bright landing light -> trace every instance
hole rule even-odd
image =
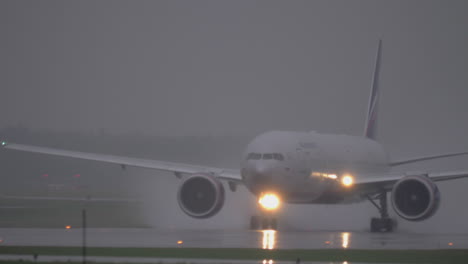
[[[347,187],[351,187],[349,186],[353,185],[354,180],[352,176],[348,175],[346,175],[341,178],[341,180],[342,184]]]
[[[270,193],[265,194],[261,195],[258,201],[259,203],[264,209],[269,210],[274,210],[278,208],[280,204],[280,201],[278,196],[274,194]]]

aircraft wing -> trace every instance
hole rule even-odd
[[[3,141],[1,145],[6,149],[14,150],[33,153],[38,153],[66,157],[117,164],[124,167],[128,166],[155,169],[175,173],[177,177],[181,174],[206,173],[211,173],[217,176],[218,178],[232,182],[241,183],[241,178],[239,170],[217,168],[181,163],[154,160],[111,155],[66,150],[44,147],[11,143]]]
[[[90,196],[82,197],[68,197],[46,196],[24,196],[4,195],[0,195],[0,199],[9,200],[14,200],[37,201],[65,201],[88,202],[103,202],[110,203],[108,202],[123,203],[137,203],[141,201],[137,199],[127,198],[99,198]]]
[[[408,172],[394,173],[390,173],[386,175],[368,175],[355,179],[354,185],[358,188],[364,189],[369,191],[379,189],[391,190],[391,189],[396,182],[406,176],[415,175],[420,175],[429,177],[432,180],[436,182],[456,179],[463,178],[468,178],[468,170],[463,170],[461,171],[433,172],[426,172],[428,173],[420,172]]]
[[[435,159],[451,157],[464,155],[468,155],[468,152],[464,151],[465,152],[457,152],[447,153],[435,155],[423,156],[406,159],[401,160],[393,161],[388,164],[391,166],[398,166],[417,162],[431,160]]]

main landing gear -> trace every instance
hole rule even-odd
[[[387,192],[383,189],[379,194],[374,197],[367,196],[367,199],[378,209],[380,214],[380,218],[374,218],[376,217],[371,218],[370,227],[371,232],[392,232],[396,226],[396,221],[390,218],[388,213]],[[378,204],[373,200],[378,200],[380,204]]]
[[[250,229],[253,230],[277,230],[277,221],[276,217],[272,216],[264,215],[254,215],[256,216],[251,216],[250,221]]]

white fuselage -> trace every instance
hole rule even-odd
[[[340,135],[321,134],[314,132],[271,131],[260,135],[250,142],[242,158],[241,169],[242,178],[246,186],[254,195],[258,196],[267,192],[274,192],[279,194],[284,202],[291,203],[337,203],[355,200],[363,197],[356,197],[356,193],[342,186],[339,180],[344,174],[352,175],[355,179],[376,173],[381,173],[389,170],[388,161],[388,156],[381,145],[374,141],[363,137]]]

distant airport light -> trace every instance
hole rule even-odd
[[[71,226],[70,225],[66,225],[65,228],[67,229],[71,229]]]
[[[279,207],[280,203],[280,200],[278,196],[274,194],[270,193],[266,193],[266,194],[261,195],[258,201],[259,203],[264,209],[269,210],[275,210]]]
[[[451,242],[448,243],[449,246],[453,246],[454,244]]]
[[[341,180],[342,184],[347,187],[349,187],[353,185],[354,181],[353,177],[349,175],[346,175],[341,178]]]
[[[1,141],[1,145],[4,146],[8,145],[7,144],[7,142],[5,141]]]
[[[183,241],[182,240],[178,240],[177,243],[178,245],[182,245],[183,243]]]

